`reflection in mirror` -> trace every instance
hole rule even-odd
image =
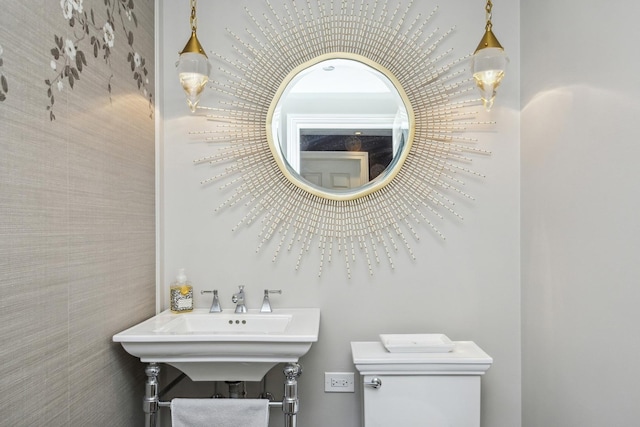
[[[325,59],[303,69],[289,80],[272,110],[270,134],[276,155],[280,158],[291,179],[298,180],[308,188],[317,189],[319,195],[352,195],[356,197],[370,187],[393,177],[409,149],[410,115],[399,90],[390,79],[378,70],[358,60],[342,58]]]

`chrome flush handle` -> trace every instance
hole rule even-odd
[[[371,387],[375,389],[379,389],[382,385],[382,382],[380,378],[376,377],[374,377],[368,383],[364,383],[365,386],[367,386]]]

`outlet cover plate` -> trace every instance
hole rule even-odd
[[[325,372],[325,392],[341,392],[354,393],[354,372]]]

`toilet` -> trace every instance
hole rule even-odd
[[[388,427],[392,426],[421,427],[480,427],[480,379],[493,363],[493,359],[472,341],[456,341],[449,352],[426,353],[414,352],[389,352],[381,342],[351,342],[353,362],[360,374],[362,397],[363,427]]]

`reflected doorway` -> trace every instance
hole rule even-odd
[[[332,129],[311,129],[305,128],[300,130],[301,175],[305,176],[305,171],[316,170],[332,170],[329,165],[332,161],[341,163],[334,171],[342,174],[347,172],[351,175],[350,182],[354,182],[354,174],[360,175],[359,182],[363,185],[375,179],[389,166],[393,159],[393,137],[391,129]],[[319,152],[325,152],[324,161],[320,160]],[[323,180],[322,187],[329,188],[326,183],[331,181]],[[317,185],[317,175],[315,179],[307,179]],[[355,167],[364,169],[356,171]],[[306,153],[317,153],[312,155]],[[325,154],[330,152],[334,154]]]

